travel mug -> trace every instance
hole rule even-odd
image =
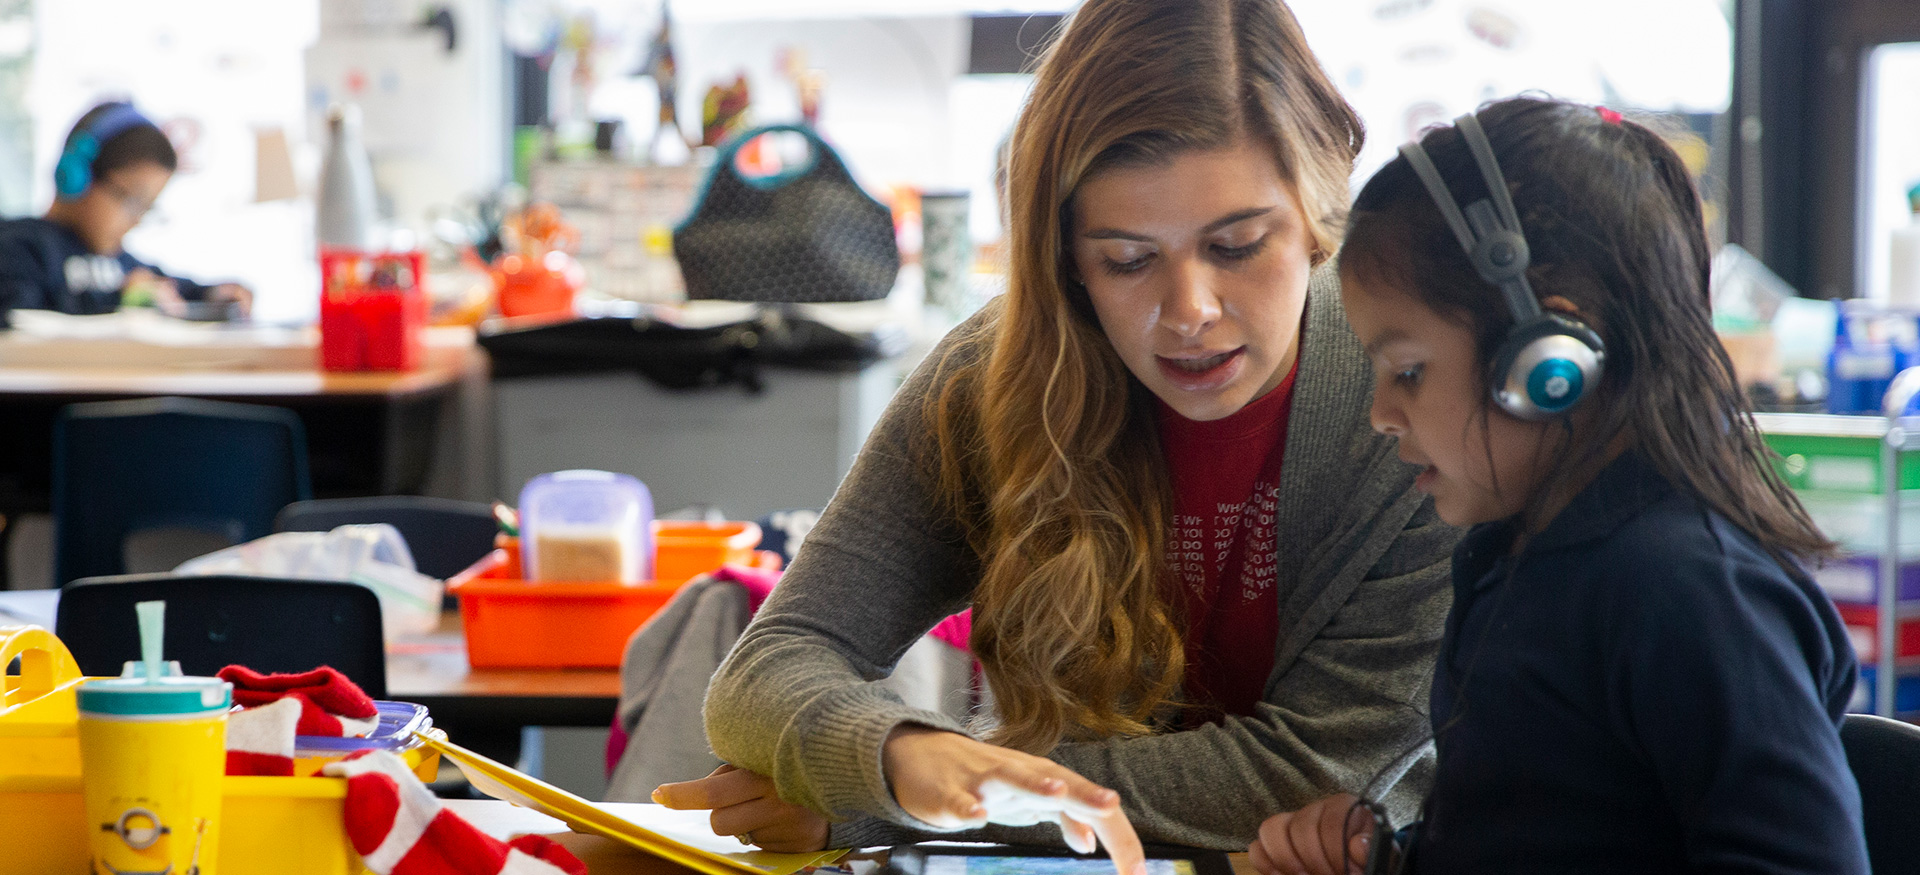
[[[923,238],[921,259],[924,271],[926,304],[942,309],[955,319],[966,318],[975,307],[970,295],[973,249],[969,231],[970,197],[966,191],[953,192],[926,192],[921,195]]]
[[[89,681],[78,687],[77,698],[83,793],[89,839],[89,871],[98,875],[157,873],[212,875],[218,843],[225,761],[224,736],[232,686],[216,678],[171,676],[155,678],[127,677]]]

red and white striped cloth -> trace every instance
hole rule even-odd
[[[225,734],[226,754],[225,774],[237,776],[292,776],[295,772],[296,729],[303,712],[303,702],[287,697],[267,704],[240,710],[229,715]]]
[[[563,847],[542,836],[526,835],[504,842],[486,835],[448,810],[393,753],[375,749],[324,766],[323,774],[348,778],[345,818],[346,831],[367,868],[380,875],[587,875],[587,867]]]

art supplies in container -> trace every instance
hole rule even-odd
[[[730,564],[749,566],[770,572],[781,569],[781,554],[755,550],[762,532],[754,522],[656,521],[652,527],[656,548],[653,565],[656,578],[636,585],[613,582],[536,582],[528,579],[519,560],[522,539],[502,536],[500,548],[448,582],[448,591],[459,598],[469,664],[476,668],[617,668],[629,637],[673,597],[689,578]]]
[[[145,684],[147,660],[130,663],[123,679],[84,678],[61,639],[39,626],[0,626],[0,769],[0,833],[13,841],[0,840],[0,874],[80,871],[85,867],[91,841],[104,836],[119,842],[120,814],[103,821],[93,817],[83,786],[81,709],[106,713],[110,707],[95,696],[114,685]],[[367,871],[346,834],[343,820],[346,780],[321,777],[220,776],[222,751],[200,749],[202,766],[209,760],[218,791],[219,829],[208,829],[200,850],[201,873],[212,875],[214,861],[228,873],[272,872],[276,875],[354,875]],[[417,705],[378,701],[380,724],[367,738],[328,740],[332,743],[389,745],[417,775],[426,780],[438,772],[439,752],[425,743],[446,738]],[[173,852],[198,829],[154,835],[151,819],[136,811],[124,821],[129,838],[154,840],[147,850]],[[170,829],[177,804],[143,806]],[[165,863],[110,861],[124,869],[159,871]],[[156,677],[177,678],[155,654]],[[185,692],[186,704],[199,710],[199,692]],[[120,745],[120,764],[138,750]],[[93,687],[85,706],[80,703],[82,687]],[[162,695],[177,698],[183,691],[167,688]],[[92,765],[119,768],[94,756]],[[17,660],[19,674],[3,674]],[[114,832],[98,829],[102,823],[115,824]],[[298,746],[308,748],[312,740],[301,736]],[[206,801],[196,789],[196,806]]]
[[[373,253],[327,248],[320,252],[322,291],[320,315],[322,367],[333,371],[408,370],[418,368],[424,359],[424,332],[429,304],[424,284],[424,260],[421,252]]]

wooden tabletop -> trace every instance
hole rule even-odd
[[[389,644],[387,660],[388,698],[426,705],[439,724],[467,729],[481,728],[514,729],[520,726],[572,726],[605,727],[612,723],[620,690],[618,669],[473,669],[468,663],[458,612],[443,613],[439,627],[432,634],[402,638]]]
[[[89,333],[87,328],[65,335],[36,334],[21,330],[0,333],[0,394],[260,396],[311,396],[328,395],[401,397],[444,390],[488,366],[469,329],[428,329],[424,361],[417,370],[397,372],[333,372],[320,369],[317,329],[237,328],[166,324],[130,313],[120,324]]]
[[[469,666],[458,611],[443,612],[439,626],[432,634],[406,637],[393,642],[388,648],[387,667],[389,695],[399,699],[408,696],[530,696],[556,698],[617,698],[620,690],[619,674],[616,668],[588,669],[474,669]]]

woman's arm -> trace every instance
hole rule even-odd
[[[791,567],[712,680],[704,709],[709,740],[720,759],[773,778],[785,799],[840,819],[872,814],[903,823],[916,823],[895,802],[882,773],[882,744],[897,726],[913,723],[962,733],[962,727],[939,713],[911,708],[872,681],[887,675],[903,652],[939,620],[967,607],[978,566],[954,522],[941,515],[928,478],[929,464],[917,457],[928,429],[921,405],[938,384],[940,365],[962,334],[979,327],[978,316],[943,342],[897,393]]]
[[[1332,793],[1364,791],[1388,803],[1398,823],[1414,815],[1429,783],[1427,696],[1433,663],[1451,599],[1450,555],[1459,530],[1441,523],[1425,501],[1384,556],[1269,689],[1255,716],[1229,717],[1223,723],[1160,736],[1065,745],[1052,757],[1092,781],[1119,791],[1143,840],[1240,850],[1249,845],[1265,816],[1298,808]]]
[[[1384,797],[1398,824],[1412,818],[1430,783],[1429,728],[1426,703],[1433,662],[1450,599],[1450,555],[1460,530],[1443,524],[1416,492],[1403,499],[1419,505],[1387,550],[1273,686],[1255,717],[1230,717],[1222,724],[1148,737],[1061,745],[1049,757],[1095,783],[1118,791],[1128,817],[1143,841],[1243,851],[1254,838],[1264,818],[1335,793],[1360,791],[1371,781],[1375,798]],[[895,844],[928,836],[890,823],[870,819],[835,825],[834,846]],[[1053,827],[991,828],[941,838],[1047,844],[1061,842]],[[1407,518],[1399,505],[1381,512],[1387,518]]]

